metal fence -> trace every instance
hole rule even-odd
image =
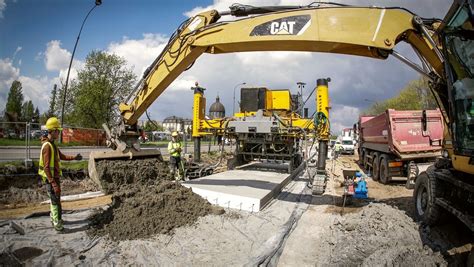
[[[29,165],[32,158],[38,158],[37,151],[41,145],[41,137],[47,133],[47,130],[41,128],[41,124],[37,123],[21,122],[0,122],[0,147],[1,151],[0,156],[0,161],[24,159],[26,164]],[[96,129],[76,127],[64,127],[62,133],[61,142],[70,146],[89,146],[98,147],[105,146],[105,142],[106,138],[104,130],[100,129]],[[24,154],[20,151],[24,150]],[[32,150],[34,151],[32,156]]]
[[[41,129],[41,125],[37,123],[13,122],[0,122],[0,161],[24,161],[27,166],[31,166],[33,158],[35,160],[39,159],[41,144],[40,138],[46,131]],[[105,146],[106,139],[105,132],[101,129],[97,129],[74,127],[65,127],[62,132],[62,144],[69,144],[61,147],[61,151],[67,154],[81,153],[86,160],[88,156],[92,151],[105,151],[109,149]],[[159,149],[166,153],[166,148],[170,139],[170,133],[162,132],[158,133],[146,132],[146,139],[141,148],[148,149]],[[201,150],[204,152],[218,149],[219,142],[212,136],[202,137]],[[193,142],[190,135],[185,136],[183,135],[181,140],[183,143],[183,153],[193,153]],[[230,148],[232,151],[232,144]]]
[[[12,140],[9,145],[17,143],[13,139],[18,141],[23,140],[25,145],[38,144],[42,135],[47,134],[46,129],[42,129],[40,123],[18,122],[0,122],[0,138],[10,140]],[[106,138],[104,129],[98,129],[78,127],[68,127],[63,128],[61,139],[63,144],[71,144],[95,146],[104,146]],[[2,142],[6,144],[10,142]]]

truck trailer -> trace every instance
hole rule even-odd
[[[416,176],[434,163],[437,157],[441,156],[442,143],[443,139],[443,124],[442,115],[439,109],[435,110],[413,110],[401,111],[392,109],[388,109],[383,113],[376,116],[361,116],[358,123],[359,147],[358,149],[360,162],[366,170],[371,170],[373,179],[385,184],[389,183],[394,177],[402,177],[407,178],[407,188],[413,188]]]

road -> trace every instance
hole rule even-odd
[[[25,159],[26,152],[24,147],[0,147],[0,161],[23,160]],[[106,151],[110,148],[102,147],[64,147],[60,148],[61,152],[65,154],[76,155],[74,154],[80,153],[84,159],[88,159],[90,152],[95,151]],[[31,159],[39,159],[40,149],[39,145],[38,147],[31,147],[30,151],[30,155]],[[168,155],[167,147],[144,147],[141,149],[159,149],[164,156]],[[187,149],[187,153],[193,153],[193,146],[188,144]],[[201,152],[207,152],[208,148],[207,144],[206,145],[201,146]],[[215,151],[219,149],[218,145],[211,146],[211,151]],[[226,147],[227,151],[230,147]]]

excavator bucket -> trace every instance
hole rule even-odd
[[[160,151],[156,149],[142,149],[139,151],[132,149],[127,149],[126,151],[122,152],[118,150],[103,151],[99,151],[91,152],[89,157],[89,161],[88,168],[89,176],[100,188],[106,194],[114,192],[110,189],[115,187],[110,185],[115,181],[109,177],[104,177],[103,172],[99,171],[98,170],[97,166],[107,161],[120,161],[120,164],[131,164],[132,160],[135,164],[139,161],[145,159],[155,158],[162,162],[164,162]],[[123,177],[125,181],[128,177]]]

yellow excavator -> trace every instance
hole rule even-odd
[[[113,159],[118,157],[137,158],[158,155],[146,150],[140,150],[137,140],[138,135],[137,120],[146,110],[181,73],[192,67],[195,60],[204,53],[215,54],[254,51],[306,51],[335,53],[368,57],[382,60],[393,56],[430,80],[430,88],[443,114],[446,127],[443,144],[444,148],[443,157],[432,167],[418,175],[414,191],[415,214],[426,223],[432,224],[442,217],[444,212],[451,212],[474,231],[474,76],[474,57],[473,0],[455,0],[452,6],[444,19],[425,19],[401,7],[365,7],[319,2],[306,6],[280,6],[258,7],[236,4],[226,11],[212,10],[200,13],[182,23],[173,35],[161,53],[146,71],[128,99],[118,107],[124,119],[121,127],[107,132],[109,144],[115,151],[90,156],[93,169],[95,161],[105,158]],[[412,47],[420,63],[415,62],[397,52],[395,48],[400,42],[406,42]],[[221,17],[235,16],[238,20],[222,21]],[[193,130],[200,128],[196,120],[193,124]]]

